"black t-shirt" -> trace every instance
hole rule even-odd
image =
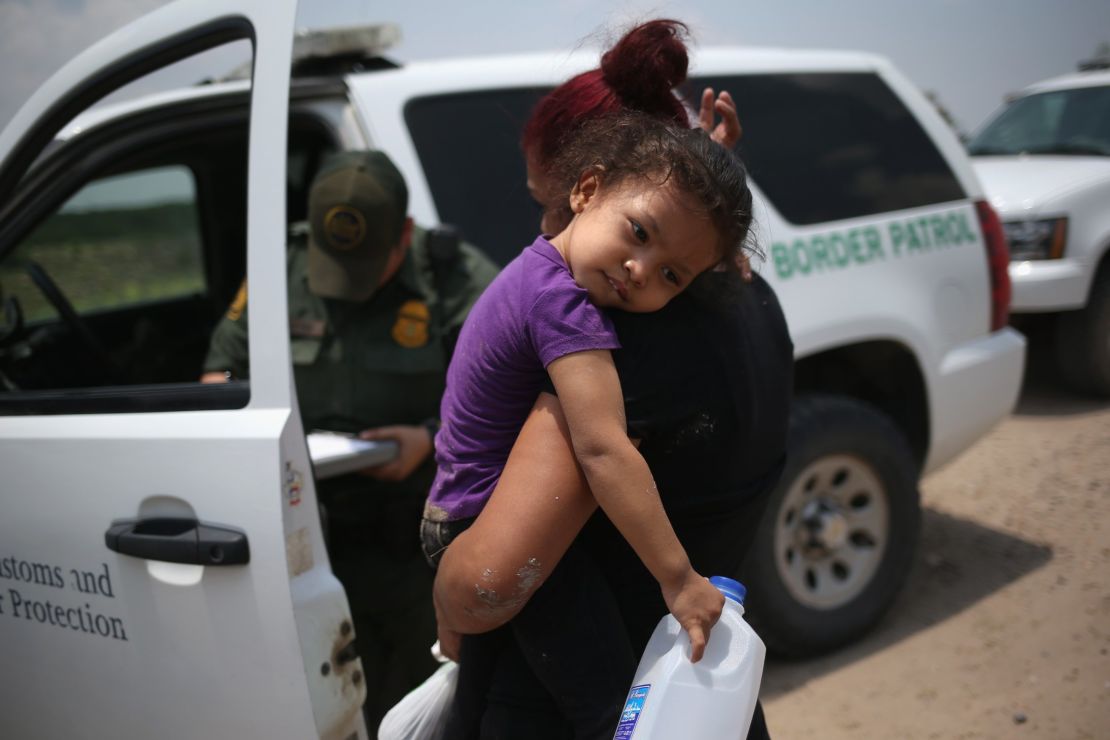
[[[793,371],[793,347],[782,310],[771,287],[758,275],[747,285],[731,274],[709,273],[698,279],[703,284],[671,301],[663,310],[650,314],[612,313],[623,348],[613,353],[625,397],[629,434],[642,440],[641,448],[669,512],[739,501],[770,490],[783,468]]]
[[[695,570],[703,575],[737,576],[756,534],[764,508],[784,466],[793,372],[793,347],[781,308],[771,287],[759,275],[746,285],[733,276],[714,273],[698,278],[708,294],[726,296],[719,300],[703,299],[688,291],[654,314],[612,313],[623,347],[614,354],[624,393],[630,434],[643,440],[640,448],[652,472],[671,523]],[[601,570],[621,610],[634,654],[642,651],[659,619],[667,612],[657,583],[603,513],[597,512],[578,540]]]

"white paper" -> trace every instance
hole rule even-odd
[[[339,433],[324,431],[313,431],[306,437],[316,479],[324,479],[366,468],[381,465],[396,459],[398,452],[398,444],[393,440],[379,441],[365,440]]]
[[[375,449],[378,443],[338,434],[325,432],[312,432],[307,435],[308,448],[310,456],[314,462],[319,463],[337,457],[356,454]]]

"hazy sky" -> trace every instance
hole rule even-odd
[[[392,21],[401,24],[403,40],[391,55],[400,60],[545,49],[568,49],[581,44],[598,45],[632,21],[661,16],[675,17],[692,25],[696,43],[865,50],[887,56],[922,89],[935,92],[964,131],[973,131],[1000,104],[1004,95],[1029,83],[1074,70],[1077,61],[1091,57],[1100,42],[1110,42],[1110,0],[689,0],[665,2],[588,0],[534,2],[527,0],[468,0],[464,2],[433,2],[429,0],[311,0],[300,10],[301,25],[324,26],[356,22]],[[165,2],[158,0],[0,0],[0,126],[5,126],[28,96],[71,56],[113,30]]]

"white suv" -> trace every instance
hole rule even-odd
[[[0,737],[345,737],[362,732],[358,708],[365,691],[342,586],[330,572],[290,366],[284,251],[286,225],[303,217],[307,185],[324,155],[340,148],[377,147],[388,151],[409,180],[413,215],[422,223],[450,222],[502,263],[533,239],[539,214],[528,198],[518,146],[519,128],[542,92],[597,61],[593,51],[396,66],[378,53],[342,48],[360,33],[341,34],[290,65],[295,4],[288,0],[192,0],[163,8],[81,55],[37,92],[0,136],[0,457],[5,482],[0,527]],[[763,637],[778,651],[805,654],[840,646],[872,625],[894,598],[912,561],[920,518],[918,477],[954,458],[1013,409],[1023,371],[1024,339],[1005,325],[1009,287],[1003,234],[960,145],[926,99],[885,60],[860,54],[717,49],[697,54],[687,95],[708,84],[730,90],[741,106],[745,133],[741,148],[756,190],[758,235],[769,259],[762,269],[782,300],[797,351],[796,396],[788,467],[766,515],[746,580]],[[252,79],[209,83],[89,111],[105,95],[138,77],[219,44],[244,39],[253,51]],[[197,384],[209,334],[245,276],[249,276],[251,379],[222,385]]]
[[[1103,68],[1051,79],[1025,88],[985,125],[968,146],[975,168],[1004,224],[1011,250],[1012,309],[1018,321],[1047,323],[1054,339],[1056,364],[1063,378],[1076,390],[1110,397],[1110,176],[1110,70]]]

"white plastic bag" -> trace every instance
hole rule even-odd
[[[457,681],[458,664],[449,660],[419,686],[408,693],[405,697],[386,713],[378,729],[378,740],[439,740],[444,732]]]

